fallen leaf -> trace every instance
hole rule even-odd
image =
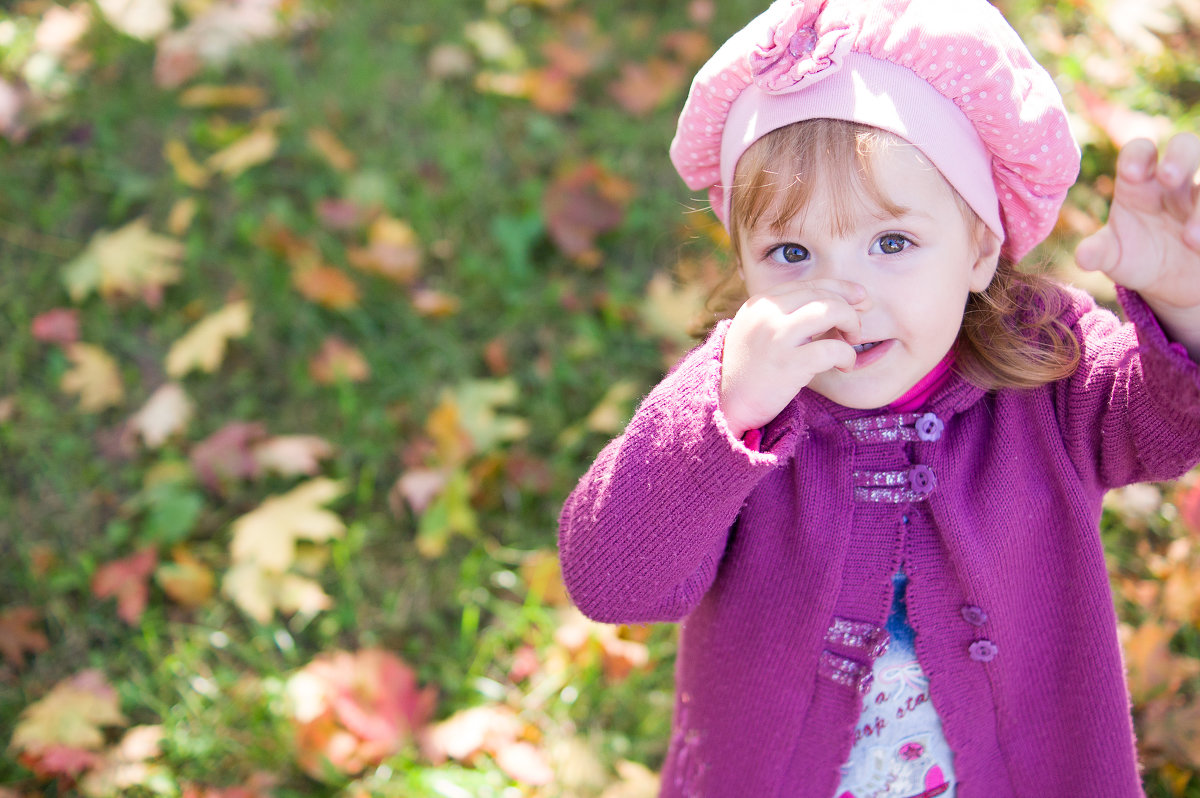
[[[293,269],[293,284],[304,297],[323,306],[336,310],[352,308],[358,305],[360,297],[359,287],[344,272],[332,266],[321,265],[304,268]]]
[[[525,62],[525,54],[505,26],[494,20],[479,20],[468,23],[463,29],[464,38],[473,46],[484,61],[502,67],[514,69],[522,67]]]
[[[320,542],[344,535],[345,527],[339,516],[321,507],[340,497],[345,491],[345,485],[339,481],[323,478],[317,478],[301,484],[287,493],[269,498],[257,508],[236,520],[232,526],[231,556],[235,563],[253,563],[264,570],[284,572],[294,561],[296,541],[302,539]]]
[[[660,780],[658,775],[643,765],[629,760],[621,760],[616,763],[616,768],[620,781],[610,786],[601,794],[600,798],[655,798],[660,792]]]
[[[309,435],[274,436],[254,446],[253,455],[261,471],[273,472],[285,476],[314,475],[319,471],[320,461],[329,458],[334,452],[333,445],[321,437]]]
[[[704,32],[693,30],[681,30],[670,32],[664,35],[661,41],[663,48],[674,55],[677,61],[688,67],[698,66],[707,61],[714,51],[713,44],[710,38]]]
[[[96,753],[104,747],[104,727],[123,726],[128,722],[120,710],[118,696],[102,674],[95,670],[84,670],[60,682],[47,694],[24,709],[13,731],[9,748],[21,754],[22,763],[42,777],[67,776],[74,777],[100,760]]]
[[[227,343],[230,339],[241,338],[249,333],[251,326],[252,309],[249,301],[234,302],[207,316],[195,325],[182,337],[174,343],[168,353],[165,365],[168,376],[179,379],[195,369],[209,374],[215,372],[224,358]]]
[[[250,479],[258,475],[259,467],[253,451],[258,442],[267,437],[263,424],[247,422],[230,422],[204,440],[194,446],[190,454],[190,459],[202,484],[213,493],[221,493],[224,481]]]
[[[463,77],[471,73],[474,67],[474,62],[469,52],[464,48],[458,45],[450,43],[443,43],[435,46],[431,51],[427,63],[427,69],[430,76],[436,80]]]
[[[326,229],[340,232],[345,231],[357,230],[365,224],[370,214],[369,210],[348,199],[339,199],[327,198],[319,201],[316,207],[316,213],[322,224]]]
[[[181,236],[189,229],[199,209],[199,205],[195,197],[183,197],[174,203],[168,215],[167,224],[167,229],[172,235]]]
[[[448,472],[442,469],[417,468],[406,471],[393,486],[392,493],[406,502],[414,514],[421,515],[445,488],[449,478]],[[394,513],[396,505],[392,503]]]
[[[336,170],[342,172],[348,172],[354,170],[357,165],[357,157],[349,150],[342,143],[332,131],[327,128],[320,127],[309,129],[307,139],[310,147],[324,158],[328,164]]]
[[[557,607],[566,607],[571,603],[562,579],[560,563],[556,551],[542,550],[528,554],[520,566],[520,575],[528,591],[529,597],[538,604]]]
[[[95,290],[106,299],[125,296],[142,298],[147,304],[154,306],[160,302],[164,287],[178,281],[182,273],[177,263],[184,253],[182,244],[174,239],[152,233],[146,220],[139,219],[113,232],[102,231],[95,234],[85,252],[64,267],[63,280],[73,301],[79,302]]]
[[[672,97],[685,85],[687,72],[683,66],[660,58],[653,58],[645,64],[627,63],[622,68],[620,78],[609,86],[610,93],[622,108],[634,116],[645,117]]]
[[[1179,485],[1174,503],[1185,526],[1194,536],[1200,536],[1200,478],[1192,481],[1190,485]]]
[[[1126,624],[1120,626],[1120,636],[1125,655],[1127,681],[1134,704],[1141,704],[1158,696],[1175,693],[1185,681],[1200,674],[1200,661],[1178,655],[1170,651],[1169,644],[1177,630],[1176,626],[1158,623],[1148,620],[1135,629]]]
[[[232,179],[253,167],[265,163],[274,157],[279,145],[279,140],[274,130],[269,127],[261,126],[208,158],[205,165],[210,169],[221,173]]]
[[[102,349],[96,346],[78,342],[69,345],[66,351],[68,359],[73,363],[73,368],[64,373],[60,381],[60,387],[65,392],[79,395],[81,412],[94,413],[118,404],[124,399],[124,391],[116,361]]]
[[[352,248],[347,251],[347,258],[351,264],[365,271],[383,276],[399,284],[411,284],[419,274],[422,258],[422,252],[415,232],[410,225],[401,220],[383,216],[373,221],[368,234],[368,245],[364,248]]]
[[[78,311],[70,308],[56,308],[40,314],[33,319],[31,326],[31,332],[34,338],[43,342],[66,346],[77,341],[79,337],[79,324]]]
[[[80,782],[79,789],[88,798],[108,798],[115,795],[121,795],[140,787],[148,787],[151,780],[166,774],[164,767],[152,765],[147,762],[161,755],[161,743],[165,736],[163,726],[143,725],[129,728],[118,744],[104,753],[102,760],[91,769]]]
[[[477,536],[479,529],[477,517],[471,505],[473,482],[465,471],[455,470],[448,476],[446,484],[420,516],[417,527],[416,546],[419,553],[427,559],[437,559],[444,555],[452,537],[458,535],[473,538]]]
[[[586,265],[594,266],[599,263],[600,255],[595,249],[595,240],[598,235],[618,227],[623,220],[625,207],[634,194],[632,184],[609,173],[597,164],[589,163],[563,174],[548,187],[543,198],[543,209],[547,230],[555,244],[567,255]]]
[[[198,189],[204,188],[209,182],[211,175],[209,170],[194,160],[189,151],[186,144],[176,138],[170,138],[164,144],[163,154],[166,160],[173,170],[178,180],[186,186]]]
[[[172,553],[173,562],[160,564],[154,574],[155,581],[171,600],[189,609],[194,609],[204,605],[212,598],[215,587],[215,578],[212,570],[197,559],[186,548],[178,547]]]
[[[41,615],[35,608],[22,606],[9,608],[0,613],[0,653],[11,666],[18,668],[24,664],[26,655],[41,653],[49,648],[49,640],[39,627],[41,623]]]
[[[228,61],[233,54],[250,43],[276,35],[281,29],[280,10],[285,0],[214,0],[201,4],[202,11],[195,15],[184,29],[166,34],[159,39],[154,67],[155,83],[163,88],[175,88],[197,74],[204,64],[220,65]]]
[[[19,143],[25,139],[29,131],[29,126],[26,119],[26,110],[30,100],[29,90],[16,85],[0,77],[0,135],[4,136],[11,141]]]
[[[420,288],[414,290],[411,295],[411,299],[414,309],[420,316],[435,318],[445,318],[456,314],[461,306],[461,301],[456,297],[440,291],[429,289]]]
[[[495,751],[517,739],[522,733],[524,725],[512,709],[503,705],[486,705],[461,710],[450,717],[431,726],[422,739],[422,752],[437,765],[443,763],[449,758],[468,763],[479,753]]]
[[[362,382],[370,378],[370,367],[359,350],[337,336],[329,336],[324,341],[319,352],[309,361],[309,374],[317,384],[331,385],[342,381],[353,382]]]
[[[639,316],[644,326],[653,333],[679,346],[690,346],[695,340],[693,333],[705,315],[707,293],[701,286],[692,284],[680,285],[664,272],[657,272],[646,287],[646,295],[639,309]]]
[[[501,770],[511,778],[521,783],[536,786],[543,786],[551,783],[555,775],[548,758],[544,752],[527,741],[516,741],[502,746],[495,752],[494,757]]]
[[[517,403],[520,397],[518,385],[513,377],[493,380],[472,380],[464,382],[448,393],[443,395],[443,401],[451,401],[458,409],[458,421],[473,444],[475,453],[490,452],[502,444],[522,439],[529,434],[531,427],[526,419],[503,413],[501,409]]]
[[[34,45],[38,51],[49,54],[61,61],[74,49],[91,25],[91,8],[81,4],[68,8],[58,5],[52,5],[43,14],[34,35]]]
[[[313,579],[291,573],[280,573],[265,569],[255,562],[238,563],[227,570],[222,583],[222,593],[231,600],[246,614],[260,623],[265,624],[271,620],[277,610],[289,614],[299,613],[311,615],[332,607],[332,600]]]
[[[161,448],[171,436],[185,431],[194,414],[194,405],[180,384],[172,382],[160,386],[141,409],[129,419],[129,427],[141,437],[148,448]]]
[[[585,425],[588,430],[599,433],[614,435],[623,429],[633,413],[633,401],[638,398],[642,391],[638,384],[629,380],[618,380],[609,387],[605,394],[584,420]]]
[[[266,104],[267,100],[265,92],[260,87],[249,85],[197,85],[180,94],[179,103],[184,108],[258,108]]]
[[[98,598],[117,597],[117,616],[132,626],[138,624],[148,602],[149,594],[149,579],[157,563],[157,554],[154,549],[146,549],[129,556],[106,563],[97,569],[91,580],[92,593]]]
[[[170,29],[174,0],[96,0],[101,12],[110,25],[125,34],[143,40],[153,39]]]
[[[415,673],[404,661],[392,653],[377,649],[366,649],[356,652],[335,652],[318,656],[287,681],[287,692],[292,702],[301,767],[316,778],[324,778],[326,766],[331,766],[340,774],[355,775],[396,753],[404,744],[420,735],[436,704],[436,692],[432,687],[419,688]]]
[[[548,114],[563,114],[568,112],[575,106],[577,98],[576,84],[569,74],[554,67],[541,68],[527,73],[527,95],[535,108]]]

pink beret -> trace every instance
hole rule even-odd
[[[691,190],[707,189],[714,212],[728,225],[729,186],[737,160],[750,144],[773,129],[804,119],[825,117],[857,121],[890,131],[920,149],[989,226],[1005,240],[1004,252],[1017,260],[1043,240],[1055,224],[1066,193],[1078,175],[1080,152],[1071,134],[1060,92],[1000,13],[985,0],[779,0],[725,43],[694,78],[670,151],[672,161]]]

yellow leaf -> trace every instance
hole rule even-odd
[[[251,319],[251,304],[243,300],[228,305],[200,321],[187,333],[172,345],[166,359],[166,371],[172,378],[180,378],[195,369],[212,374],[223,360],[228,339],[244,337],[249,332]]]
[[[80,399],[80,410],[88,413],[97,412],[120,403],[124,396],[119,370],[113,358],[97,346],[81,343],[69,345],[66,354],[75,366],[61,377],[60,386],[64,392],[78,394]]]
[[[214,576],[212,570],[194,557],[190,552],[183,548],[174,550],[173,556],[174,562],[161,564],[154,573],[155,581],[173,601],[187,608],[196,608],[202,606],[210,600],[214,591]]]
[[[182,387],[177,383],[167,383],[157,389],[147,402],[129,421],[133,430],[141,435],[146,445],[151,448],[159,448],[173,435],[185,430],[194,413],[194,405]]]
[[[198,210],[198,203],[194,197],[186,197],[176,201],[169,212],[167,222],[167,229],[172,235],[179,236],[186,232],[190,226]]]
[[[261,88],[250,85],[197,85],[184,92],[179,99],[180,105],[189,108],[214,108],[223,107],[256,108],[266,104],[266,94]]]
[[[147,220],[139,219],[114,232],[100,232],[95,235],[86,251],[64,267],[63,279],[73,300],[77,302],[96,290],[105,298],[121,295],[142,297],[153,304],[161,294],[162,288],[179,280],[182,273],[177,263],[184,253],[182,245],[174,239],[151,233]]]
[[[170,29],[173,0],[97,0],[102,13],[110,24],[119,31],[143,40],[151,40]]]
[[[304,483],[285,494],[269,498],[257,508],[234,522],[231,555],[235,563],[252,563],[261,569],[279,572],[286,570],[294,561],[296,539],[305,539],[319,542],[342,536],[346,528],[339,517],[321,506],[341,496],[345,490],[344,483],[324,478],[317,478]]]
[[[35,752],[51,746],[57,746],[96,751],[102,748],[105,741],[101,728],[107,726],[123,726],[128,722],[120,711],[118,696],[99,671],[85,670],[57,684],[47,695],[27,707],[22,713],[13,734],[10,747],[17,751]]]
[[[357,159],[328,128],[314,128],[309,131],[307,136],[310,147],[318,153],[335,169],[342,172],[346,172],[354,169],[357,163]]]
[[[260,127],[211,156],[206,163],[208,167],[231,178],[238,176],[250,168],[269,161],[278,149],[279,141],[275,131],[268,127]]]
[[[705,309],[705,291],[699,286],[678,286],[667,274],[660,272],[653,277],[647,286],[645,298],[639,312],[643,325],[653,333],[682,346],[691,344],[695,341],[691,333]]]
[[[316,581],[296,574],[280,573],[264,569],[252,562],[234,565],[226,574],[221,591],[244,612],[260,623],[268,623],[277,609],[286,613],[314,614],[332,606],[332,601]]]
[[[177,139],[168,139],[164,145],[164,156],[173,169],[178,179],[186,186],[199,189],[206,186],[210,178],[210,174],[208,170],[193,159],[185,144]]]

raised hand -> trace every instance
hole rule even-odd
[[[1186,346],[1194,359],[1200,356],[1200,161],[1200,138],[1192,134],[1180,134],[1169,140],[1160,162],[1157,148],[1150,140],[1138,139],[1126,145],[1118,156],[1114,197],[1106,226],[1077,245],[1076,260],[1082,269],[1104,271],[1118,284],[1137,291],[1146,300],[1170,336]]]
[[[865,288],[848,281],[822,279],[782,283],[765,293],[749,298],[738,311],[725,338],[720,395],[721,408],[733,433],[739,436],[772,420],[818,374],[836,368],[847,372],[855,366],[856,354],[851,345],[860,341],[860,314],[869,308]]]

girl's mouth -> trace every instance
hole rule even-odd
[[[877,346],[882,342],[871,342],[855,345],[852,347],[859,355]]]

